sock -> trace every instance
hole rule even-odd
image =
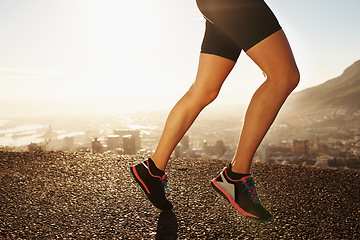
[[[148,161],[149,162],[149,166],[151,173],[157,176],[162,177],[164,177],[162,176],[166,173],[165,172],[157,168],[155,164],[151,158],[149,158]]]
[[[242,174],[233,172],[231,169],[232,166],[231,163],[230,163],[227,169],[227,173],[229,177],[233,180],[238,180],[244,177],[249,176],[251,175],[249,174]]]

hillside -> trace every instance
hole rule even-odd
[[[129,167],[143,160],[142,156],[127,156],[112,154],[102,154],[50,152],[40,153],[0,152],[0,239],[7,239],[230,239],[359,239],[360,217],[360,204],[359,200],[360,190],[360,171],[319,169],[296,166],[286,166],[256,163],[253,167],[258,192],[263,204],[273,213],[274,219],[267,223],[259,223],[245,219],[211,189],[210,182],[227,163],[219,160],[191,159],[174,158],[169,162],[168,172],[175,171],[168,177],[172,188],[169,198],[174,205],[174,211],[161,213],[148,202],[144,195],[134,183],[129,171]]]
[[[283,108],[283,112],[287,114],[315,112],[325,110],[344,107],[356,106],[360,108],[360,60],[350,66],[339,76],[320,85],[291,94]]]

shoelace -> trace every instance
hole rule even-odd
[[[248,195],[249,193],[250,197],[255,204],[259,204],[260,202],[259,197],[258,199],[257,193],[255,188],[255,184],[252,178],[250,179],[246,179],[246,182],[242,182],[245,186],[245,190],[244,188],[243,192],[247,190],[248,190]]]
[[[164,192],[166,191],[170,192],[168,191],[171,191],[171,187],[170,183],[167,178],[169,175],[170,177],[170,173],[171,174],[175,171],[173,171],[168,174],[165,173],[163,177],[159,179],[161,182]]]

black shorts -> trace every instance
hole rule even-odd
[[[263,0],[196,0],[199,8],[206,20],[206,28],[204,37],[201,48],[201,52],[218,55],[236,62],[242,50],[246,51],[261,41],[282,28],[271,10]]]

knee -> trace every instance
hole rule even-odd
[[[293,70],[288,74],[288,76],[287,77],[289,85],[289,89],[292,91],[297,87],[300,81],[300,73],[298,69],[297,68]]]
[[[219,89],[210,89],[212,88],[205,89],[201,89],[193,88],[189,90],[188,94],[191,102],[195,105],[201,108],[204,108],[216,99],[219,93]]]
[[[284,91],[284,93],[288,95],[296,88],[299,83],[300,79],[300,74],[298,69],[294,68],[276,75],[266,75],[269,82],[271,82],[276,85],[277,89]]]

